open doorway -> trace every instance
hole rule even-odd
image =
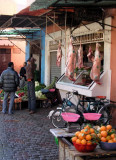
[[[30,55],[32,55],[36,60],[36,67],[35,76],[35,80],[39,81],[40,83],[41,75],[41,53],[40,44],[40,40],[33,40],[35,41],[31,41],[30,50]]]
[[[3,71],[3,70],[7,69],[8,65],[8,64],[11,60],[11,48],[0,48],[0,75]]]
[[[52,51],[54,52],[50,52],[50,84],[54,79],[54,77],[60,78],[61,74],[61,67],[57,67],[56,63],[57,59],[57,51]]]

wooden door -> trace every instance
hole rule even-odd
[[[0,75],[3,71],[3,70],[7,69],[8,65],[8,64],[11,60],[11,48],[6,49],[8,48],[0,48]]]

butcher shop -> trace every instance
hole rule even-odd
[[[112,18],[110,17],[106,17],[103,23],[108,25],[104,25],[104,30],[102,24],[101,26],[102,21],[87,24],[79,26],[78,28],[66,29],[66,32],[61,30],[53,33],[50,33],[51,36],[46,35],[46,48],[45,63],[46,67],[45,74],[45,83],[50,83],[50,82],[54,76],[58,77],[59,80],[56,84],[56,88],[58,88],[60,92],[62,98],[66,96],[66,92],[69,91],[78,91],[79,94],[84,95],[89,97],[102,96],[106,96],[109,100],[110,98],[111,82],[111,71],[110,67],[111,59],[111,26]],[[52,55],[54,55],[54,59],[52,59]],[[51,38],[52,37],[54,37],[54,40]]]

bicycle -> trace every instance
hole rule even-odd
[[[77,114],[82,115],[81,111],[77,110],[79,111],[76,111],[76,106],[69,100],[73,97],[72,96],[69,91],[68,93],[67,91],[66,96],[66,98],[63,98],[63,102],[61,107],[59,107],[53,112],[51,117],[51,121],[54,127],[58,128],[62,128],[66,127],[66,123],[63,119],[61,115],[62,112],[66,112],[79,113]],[[82,124],[83,120],[84,119],[79,119],[78,123],[81,124]]]
[[[58,128],[62,128],[66,127],[66,123],[63,119],[61,115],[62,112],[71,112],[71,108],[75,109],[74,110],[73,112],[78,114],[80,115],[80,119],[76,122],[81,126],[85,123],[83,113],[98,113],[102,114],[101,118],[99,119],[100,120],[95,122],[94,123],[98,124],[99,121],[99,125],[100,124],[107,124],[109,122],[110,118],[111,118],[108,109],[107,111],[107,106],[104,104],[108,103],[109,105],[109,101],[105,99],[107,98],[105,97],[100,97],[100,96],[96,98],[97,97],[92,98],[94,97],[86,97],[86,98],[83,96],[81,101],[81,98],[79,98],[79,102],[78,100],[77,105],[73,104],[70,100],[74,95],[82,97],[78,94],[79,93],[74,91],[74,92],[71,93],[69,92],[66,93],[66,98],[63,99],[62,107],[61,108],[57,108],[53,113],[51,117],[51,121],[54,127]],[[87,107],[85,107],[84,103],[87,103]]]
[[[99,125],[103,124],[103,125],[107,124],[110,120],[111,117],[109,111],[108,112],[108,107],[110,102],[111,101],[107,100],[105,96],[90,97],[86,97],[82,96],[82,100],[80,97],[79,100],[77,104],[77,110],[80,109],[82,113],[97,113],[102,114],[101,118],[97,121],[93,123],[95,123]],[[87,105],[85,108],[85,104],[83,103],[87,103]],[[81,98],[81,95],[77,95],[80,96]]]

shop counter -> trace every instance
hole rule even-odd
[[[95,152],[78,152],[73,145],[70,139],[71,139],[71,137],[75,134],[73,133],[68,133],[64,130],[66,129],[61,129],[55,128],[57,129],[50,129],[50,131],[53,135],[54,136],[58,138],[59,155],[59,160],[98,160],[96,159],[101,160],[116,160],[116,151],[108,151],[102,150],[99,146],[98,144],[97,148],[93,151]]]

